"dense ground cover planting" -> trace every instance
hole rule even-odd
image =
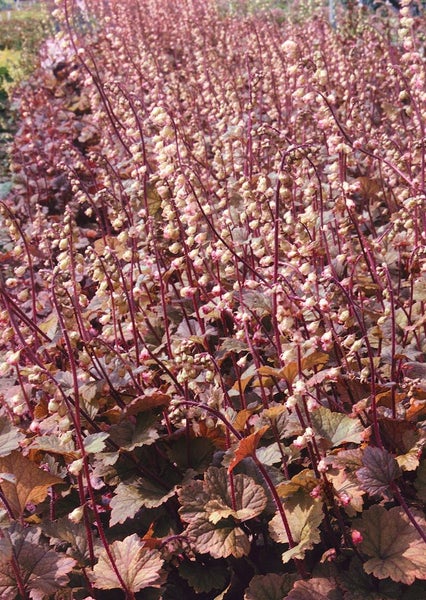
[[[331,29],[319,6],[301,4],[294,13],[227,11],[224,2],[139,0],[86,3],[58,0],[56,14],[63,31],[44,45],[39,71],[19,92],[21,122],[13,152],[14,191],[2,205],[2,218],[11,240],[1,253],[2,408],[0,418],[0,496],[1,500],[0,581],[1,598],[72,598],[337,599],[418,599],[426,593],[425,528],[426,462],[422,456],[426,403],[425,118],[425,21],[405,8],[386,17],[355,11],[338,16],[338,29]]]

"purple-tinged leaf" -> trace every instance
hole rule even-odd
[[[188,440],[184,436],[166,447],[166,452],[169,460],[179,468],[185,470],[190,469],[198,473],[203,473],[211,463],[212,458],[214,451],[214,445],[210,440],[204,437],[194,438]]]
[[[152,444],[160,437],[156,427],[157,421],[157,416],[152,412],[145,412],[137,415],[135,423],[125,418],[117,424],[112,426],[110,430],[110,437],[113,442],[122,448],[131,451],[138,447]]]
[[[337,586],[336,582],[332,579],[322,577],[318,577],[303,581],[300,580],[295,583],[293,588],[283,600],[344,600],[343,594]]]
[[[66,553],[76,559],[80,565],[87,565],[89,558],[89,547],[86,528],[83,523],[74,523],[66,516],[54,521],[47,520],[42,526],[42,530],[43,534],[49,537],[51,545],[58,543],[65,542],[70,546]]]
[[[357,512],[362,512],[363,508],[363,498],[365,491],[361,489],[354,478],[350,477],[344,470],[339,470],[337,474],[327,474],[327,478],[332,484],[335,491],[336,497],[343,507],[346,513],[351,517],[355,516]]]
[[[14,598],[19,594],[18,586],[11,563],[12,551],[27,592],[32,600],[41,600],[52,595],[60,588],[66,586],[69,580],[67,575],[75,565],[74,559],[52,550],[40,543],[40,530],[29,528],[25,529],[14,523],[8,530],[3,530],[4,538],[1,543],[3,547],[6,541],[11,552],[0,552],[0,590],[2,599]]]
[[[362,466],[362,453],[361,449],[357,448],[356,449],[346,450],[339,450],[337,454],[331,454],[325,457],[324,461],[327,465],[331,465],[334,469],[344,469],[351,473],[353,473]]]
[[[210,499],[208,491],[205,490],[204,482],[199,480],[192,480],[187,483],[179,490],[178,495],[181,506],[179,512],[183,520],[188,523],[194,522],[196,520],[205,516],[205,507],[209,499]]]
[[[41,450],[50,454],[62,456],[70,462],[80,457],[80,454],[76,450],[74,441],[63,434],[58,435],[44,435],[38,436],[32,440],[30,447],[36,450]]]
[[[186,522],[191,522],[205,518],[215,524],[221,520],[232,516],[235,520],[244,521],[256,517],[266,508],[267,498],[263,487],[259,485],[250,477],[244,474],[233,475],[233,503],[229,476],[225,468],[210,467],[206,472],[204,482],[192,481],[184,485],[179,493],[179,497],[181,504],[180,514]]]
[[[390,486],[401,474],[400,468],[394,457],[384,449],[375,447],[367,447],[364,452],[362,459],[363,466],[356,473],[362,488],[372,496],[381,496],[385,499],[390,500],[393,496]]]

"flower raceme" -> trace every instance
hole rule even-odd
[[[423,146],[426,99],[424,93],[423,16],[391,13],[382,17],[356,9],[339,15],[339,28],[333,31],[319,6],[301,3],[282,12],[262,10],[267,3],[137,0],[88,3],[56,0],[59,34],[42,48],[41,69],[18,91],[20,124],[12,153],[14,191],[0,206],[7,239],[1,255],[1,366],[0,461],[4,546],[0,577],[10,596],[53,597],[64,584],[92,597],[118,588],[130,600],[146,595],[213,598],[226,594],[247,598],[374,594],[385,588],[391,597],[403,597],[411,585],[420,598],[424,595],[424,500],[425,462],[422,456],[425,409],[424,371],[426,279],[424,209],[425,169]]]

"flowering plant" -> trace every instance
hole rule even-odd
[[[426,406],[425,91],[424,19],[405,7],[385,19],[356,10],[338,16],[339,28],[332,30],[320,6],[302,3],[283,20],[273,12],[227,12],[222,2],[137,0],[89,3],[58,0],[55,15],[62,26],[54,42],[47,43],[39,71],[20,91],[21,123],[13,151],[14,190],[1,209],[10,240],[1,253],[2,411],[0,415],[0,497],[2,504],[0,539],[0,586],[3,598],[202,598],[206,599],[418,598],[425,593],[425,499],[426,463],[423,453]]]

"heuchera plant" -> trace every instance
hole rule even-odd
[[[12,155],[14,190],[2,205],[2,225],[11,240],[1,249],[0,590],[1,599],[203,599],[207,600],[416,599],[426,596],[426,523],[422,510],[426,495],[426,461],[422,456],[426,410],[426,261],[425,160],[426,87],[425,20],[404,3],[400,12],[372,13],[354,8],[337,14],[337,29],[331,28],[320,4],[302,3],[284,11],[228,11],[226,2],[198,0],[111,0],[103,2],[57,0],[55,14],[59,33],[45,44],[35,76],[17,92],[21,121]]]

